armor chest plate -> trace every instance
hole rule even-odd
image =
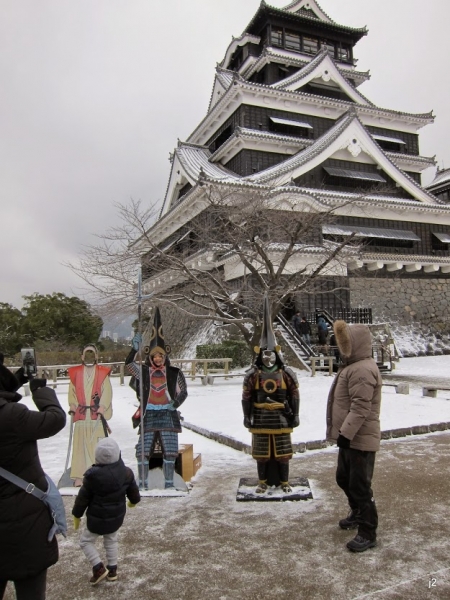
[[[268,399],[279,402],[284,400],[286,396],[286,388],[282,373],[279,369],[278,371],[271,372],[259,371],[258,375],[257,396],[257,401],[262,402]]]

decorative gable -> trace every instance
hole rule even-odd
[[[288,12],[301,14],[302,16],[306,16],[319,19],[329,23],[333,23],[332,19],[322,10],[318,3],[314,0],[295,0],[295,1],[283,8],[282,10]]]
[[[230,86],[233,80],[234,76],[234,72],[223,69],[217,67],[216,71],[216,75],[208,109],[208,113],[222,97],[223,95]]]
[[[321,165],[328,159],[358,163],[358,169],[346,168],[350,171],[357,170],[364,172],[361,168],[361,163],[377,166],[379,173],[377,177],[373,176],[372,181],[381,182],[383,177],[380,172],[384,172],[395,185],[403,189],[407,195],[420,202],[436,204],[436,199],[416,182],[397,167],[375,141],[352,110],[347,112],[330,130],[310,146],[279,164],[257,174],[247,177],[246,180],[261,184],[282,186],[290,183]],[[330,167],[332,171],[327,173],[332,177],[340,175],[336,172],[337,167]],[[340,173],[343,177],[346,176],[350,179],[358,177],[353,174]],[[367,173],[375,173],[371,166],[367,168],[365,179],[369,179]],[[365,177],[360,175],[361,180]]]
[[[309,84],[320,86],[325,89],[327,87],[331,90],[335,90],[340,91],[344,94],[352,101],[358,104],[368,106],[374,105],[354,87],[348,82],[337,67],[333,59],[329,56],[327,47],[323,47],[313,60],[307,65],[292,75],[272,85],[273,88],[289,91],[297,91]]]

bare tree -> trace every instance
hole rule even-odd
[[[319,203],[306,196],[301,202],[292,202],[292,193],[275,188],[265,190],[246,188],[231,189],[204,182],[201,189],[203,209],[169,237],[164,238],[159,234],[155,206],[144,210],[139,202],[131,202],[129,206],[119,206],[120,225],[98,236],[99,244],[85,248],[78,264],[69,265],[88,285],[105,315],[123,312],[135,312],[137,266],[142,263],[146,293],[152,293],[152,303],[171,305],[187,317],[235,325],[251,348],[258,338],[261,324],[262,297],[265,291],[269,293],[274,317],[297,293],[316,293],[315,285],[316,279],[346,274],[345,263],[359,251],[353,235],[335,241],[322,239],[322,225],[332,223],[340,209],[355,201],[355,197],[330,206]]]

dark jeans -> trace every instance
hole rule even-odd
[[[363,451],[352,449],[344,449],[340,448],[339,451],[336,475],[336,482],[346,494],[351,509],[357,512],[358,534],[367,539],[372,540],[376,540],[376,531],[378,523],[378,516],[371,486],[376,452]]]
[[[13,582],[15,587],[16,597],[17,600],[45,600],[46,594],[46,581],[47,569],[35,576],[26,579],[18,580]],[[0,580],[0,600],[3,598],[8,580]]]

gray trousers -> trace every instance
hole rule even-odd
[[[106,555],[106,566],[117,566],[118,550],[118,530],[110,534],[106,534],[102,535],[90,532],[86,527],[81,534],[79,544],[91,565],[93,567],[102,561],[95,545],[95,543],[98,537],[103,537],[103,543]]]

